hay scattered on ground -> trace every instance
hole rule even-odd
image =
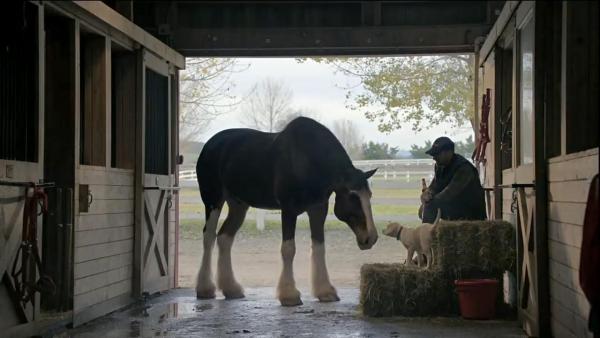
[[[458,315],[458,300],[454,288],[454,280],[462,278],[496,278],[501,282],[504,271],[508,270],[514,273],[516,258],[515,244],[516,240],[514,227],[509,223],[501,221],[455,221],[441,223],[434,236],[434,265],[430,270],[399,264],[365,264],[361,269],[360,301],[364,315],[370,316],[411,316]],[[498,313],[503,316],[511,312],[502,302],[502,288],[499,288]]]

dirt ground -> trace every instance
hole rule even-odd
[[[326,254],[329,273],[332,284],[337,287],[358,287],[360,268],[364,263],[382,263],[403,262],[406,256],[406,250],[397,239],[380,234],[378,241],[372,249],[361,251],[356,244],[355,236],[349,229],[326,231]],[[233,268],[237,279],[244,287],[275,287],[279,277],[281,266],[280,246],[281,240],[281,231],[266,230],[261,233],[252,233],[240,232],[236,238],[232,251]],[[197,273],[202,255],[202,240],[181,239],[179,250],[179,282],[180,287],[194,287]],[[298,288],[309,289],[310,285],[310,232],[306,230],[298,230],[296,234],[296,254],[294,262],[294,271]],[[213,270],[216,265],[216,249],[213,253]]]

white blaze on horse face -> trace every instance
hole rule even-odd
[[[362,210],[365,216],[368,237],[367,244],[359,245],[361,249],[370,249],[374,245],[378,238],[377,231],[375,227],[371,208],[370,199],[372,195],[369,189],[365,188],[357,191],[352,191],[352,193],[356,194],[359,198],[361,205]]]

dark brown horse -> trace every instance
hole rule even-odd
[[[370,249],[377,240],[377,233],[373,220],[370,203],[371,193],[367,180],[375,171],[363,172],[355,168],[342,145],[328,129],[312,119],[300,117],[289,123],[284,130],[278,133],[266,133],[248,129],[229,129],[216,134],[205,144],[196,166],[200,192],[206,211],[206,224],[204,230],[204,254],[198,275],[196,291],[198,298],[215,298],[215,286],[212,280],[211,255],[216,237],[219,251],[217,273],[217,284],[226,298],[244,298],[243,288],[235,280],[231,263],[231,249],[235,235],[242,224],[249,207],[281,210],[283,239],[281,247],[283,266],[277,290],[278,297],[282,305],[290,306],[302,304],[300,294],[295,285],[292,265],[295,252],[295,231],[297,217],[304,212],[308,212],[312,242],[312,278],[313,294],[321,301],[339,301],[335,288],[330,283],[325,261],[324,229],[331,193],[336,192],[334,212],[337,218],[348,224],[356,236],[357,243],[360,249]],[[228,215],[217,235],[216,230],[220,213],[226,201],[229,208]]]

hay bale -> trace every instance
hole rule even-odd
[[[501,280],[504,271],[514,271],[516,262],[516,238],[514,226],[506,221],[443,221],[437,228],[433,241],[434,259],[435,263],[446,277],[455,279],[464,278],[470,278],[493,277]]]
[[[427,270],[401,264],[364,264],[361,269],[360,304],[365,315],[375,317],[399,315],[404,316],[444,315],[451,312],[450,307],[454,302],[449,298],[453,297],[451,289],[438,269]]]
[[[506,221],[443,221],[436,230],[433,241],[433,247],[435,259],[435,263],[447,281],[453,281],[457,279],[486,278],[493,278],[502,283],[504,271],[509,271],[516,274],[516,235],[514,226]],[[514,310],[504,303],[502,284],[499,285],[496,308],[498,317],[507,317],[514,315]],[[458,309],[458,300],[456,296],[451,298],[451,308]]]
[[[516,256],[516,240],[514,226],[504,221],[444,221],[438,227],[434,236],[433,248],[434,252],[434,266],[429,270],[398,264],[366,264],[361,267],[360,302],[364,314],[368,316],[391,316],[396,315],[407,316],[459,315],[458,298],[454,290],[454,280],[464,278],[495,278],[501,282],[504,271],[515,272]],[[497,311],[500,316],[511,315],[514,311],[503,303],[502,288],[499,288]]]

